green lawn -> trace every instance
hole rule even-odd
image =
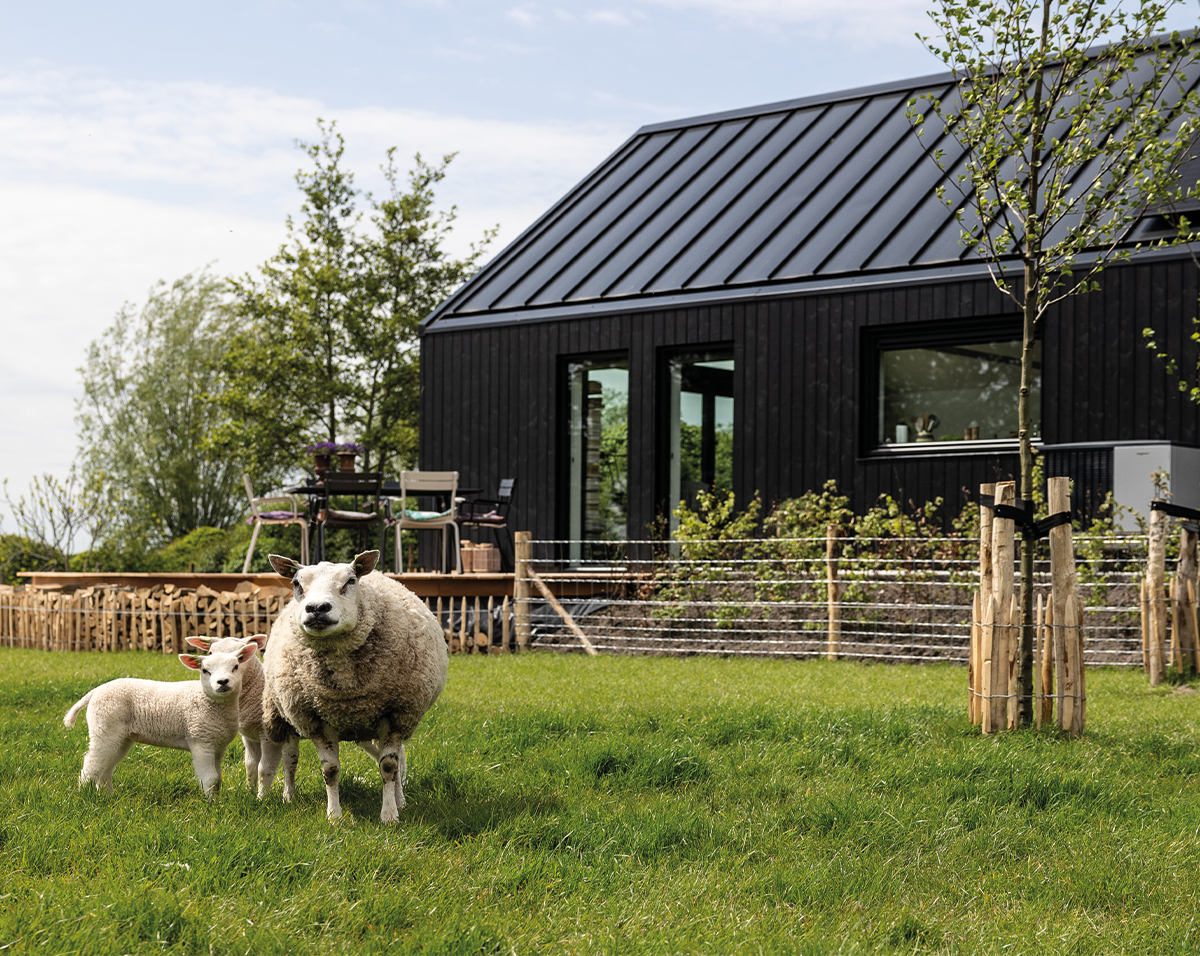
[[[947,666],[865,666],[850,663],[523,656],[453,658],[448,688],[409,747],[408,806],[398,827],[380,825],[378,773],[365,754],[346,747],[342,823],[325,823],[323,789],[311,747],[302,748],[298,804],[285,807],[276,791],[260,806],[245,788],[238,743],[229,749],[223,793],[211,807],[203,801],[186,754],[138,746],[118,768],[114,797],[76,789],[87,730],[62,728],[61,714],[92,685],[121,674],[187,680],[176,659],[138,654],[78,655],[0,649],[0,953],[691,953],[860,952],[1167,953],[1200,951],[1200,758],[1197,754],[1200,695],[1147,690],[1141,673],[1090,672],[1088,736],[1074,743],[1030,732],[983,740],[964,718],[964,670]]]

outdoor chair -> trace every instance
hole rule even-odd
[[[422,531],[435,530],[440,533],[439,569],[445,568],[445,552],[448,541],[448,531],[453,531],[455,568],[461,573],[460,536],[455,514],[456,498],[459,473],[455,471],[438,472],[432,471],[401,471],[399,480],[400,496],[398,510],[392,510],[394,499],[389,499],[389,516],[386,524],[395,531],[395,566],[398,572],[403,572],[403,560],[401,544],[401,532],[406,529]],[[410,503],[410,497],[435,496],[447,496],[450,507],[442,512],[421,510],[415,501]]]
[[[331,471],[326,473],[323,479],[325,502],[318,516],[318,555],[323,561],[325,557],[325,533],[327,529],[345,528],[363,532],[374,527],[378,528],[381,549],[384,535],[383,521],[380,511],[382,473],[352,473]],[[343,510],[330,508],[330,502],[334,495],[351,495],[357,498],[362,498],[374,506],[373,511]]]
[[[515,478],[501,479],[498,493],[495,499],[474,499],[461,504],[455,519],[460,529],[469,528],[490,529],[503,562],[511,568],[515,562],[511,562],[501,543],[499,532],[503,531],[507,534],[511,550],[512,536],[507,524],[515,483]]]
[[[252,535],[243,566],[243,574],[249,573],[252,559],[261,527],[266,524],[284,525],[297,524],[301,525],[301,564],[307,564],[309,559],[308,524],[306,517],[300,513],[300,500],[297,496],[291,495],[268,497],[255,497],[249,474],[244,474],[244,483],[250,504],[251,513],[246,522],[253,524]],[[259,510],[281,502],[290,505],[290,510]]]

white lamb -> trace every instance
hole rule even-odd
[[[200,681],[164,682],[130,678],[115,679],[89,691],[64,716],[65,727],[74,727],[78,713],[86,706],[90,741],[80,777],[80,786],[93,781],[98,789],[112,790],[112,771],[136,742],[187,750],[192,754],[193,766],[206,796],[211,801],[220,789],[222,756],[238,731],[238,701],[245,670],[240,666],[252,658],[258,649],[257,643],[243,643],[237,652],[215,654],[204,658],[186,653],[178,656],[185,666],[200,671]]]
[[[262,665],[256,654],[244,663],[241,691],[238,702],[238,733],[242,738],[245,752],[244,761],[248,787],[257,788],[260,799],[266,793],[262,786],[264,769],[270,767],[269,777],[273,780],[276,767],[283,761],[285,786],[284,801],[290,801],[295,791],[294,782],[296,765],[298,758],[298,747],[294,746],[280,754],[279,747],[264,738],[262,727],[262,693],[264,681]],[[246,640],[253,641],[258,648],[265,648],[268,638],[267,634],[258,634],[244,640],[230,637],[216,639],[200,637],[185,638],[189,645],[211,653],[238,653]]]
[[[276,555],[268,556],[275,570],[293,581],[294,599],[274,622],[264,659],[263,728],[267,738],[283,746],[301,735],[314,741],[327,791],[327,816],[332,820],[341,817],[339,794],[339,741],[355,741],[375,752],[383,780],[381,821],[395,822],[404,804],[405,744],[444,687],[449,659],[442,629],[429,609],[408,589],[381,574],[372,574],[380,554],[369,550],[347,564],[322,563],[303,567],[293,560]]]

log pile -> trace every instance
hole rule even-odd
[[[244,581],[233,591],[219,591],[203,586],[192,589],[169,584],[146,588],[99,586],[77,588],[60,586],[0,586],[0,646],[53,650],[94,651],[143,650],[169,654],[186,652],[185,636],[244,637],[266,632],[292,595],[290,587],[259,587]]]

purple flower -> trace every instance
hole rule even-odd
[[[333,442],[323,441],[306,446],[306,451],[308,454],[329,456],[337,453],[341,446]]]
[[[365,450],[365,446],[352,442],[338,444],[336,447],[336,452],[346,454],[350,453],[357,454],[362,454]]]

